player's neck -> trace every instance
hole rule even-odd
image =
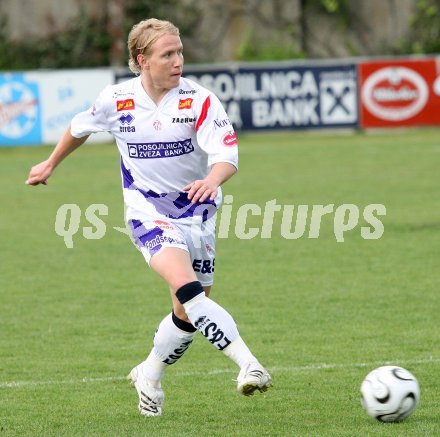
[[[142,86],[144,90],[155,104],[158,106],[165,95],[168,93],[169,89],[156,87],[149,81],[145,78],[146,77],[141,76],[141,80]]]

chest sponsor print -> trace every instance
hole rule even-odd
[[[178,109],[180,110],[185,109],[190,109],[192,106],[193,99],[191,98],[187,98],[185,99],[179,99]]]
[[[127,99],[123,100],[117,100],[116,103],[116,108],[117,112],[130,110],[134,110],[135,108],[135,103],[133,99]]]
[[[194,117],[173,117],[172,119],[172,123],[182,123],[180,124],[192,123],[196,122],[197,119]]]
[[[120,121],[120,132],[135,132],[135,126],[130,126],[134,120],[134,116],[130,113],[122,113],[118,120]]]
[[[127,143],[128,151],[130,157],[136,159],[144,159],[167,158],[185,155],[193,152],[194,148],[191,139],[181,141],[146,143]]]

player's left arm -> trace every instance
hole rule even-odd
[[[228,162],[218,162],[212,165],[210,173],[202,180],[197,180],[187,185],[183,189],[183,191],[188,192],[188,198],[194,204],[198,202],[202,202],[208,199],[213,200],[215,199],[218,193],[218,188],[235,174],[237,170],[236,166]]]

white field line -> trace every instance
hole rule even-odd
[[[418,359],[408,360],[381,361],[358,363],[353,363],[337,364],[325,363],[311,364],[302,366],[270,367],[268,370],[274,373],[290,373],[309,372],[333,369],[364,368],[373,368],[383,365],[395,365],[400,366],[426,364],[440,364],[440,358],[432,357]],[[29,387],[70,384],[110,382],[125,380],[127,378],[120,376],[110,376],[108,377],[87,377],[75,379],[36,381],[13,381],[0,383],[0,389]],[[228,374],[228,373],[235,374],[236,371],[229,369],[214,369],[206,372],[199,371],[187,372],[177,372],[173,373],[173,377],[202,377],[207,375]]]

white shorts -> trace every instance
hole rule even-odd
[[[128,221],[135,244],[142,253],[148,264],[149,264],[152,257],[164,247],[176,247],[185,250],[189,253],[194,271],[198,279],[203,286],[209,286],[213,284],[215,264],[216,222],[216,215],[212,216],[206,221],[202,223],[200,218],[194,217],[191,219],[171,219],[159,214],[150,215],[146,218],[144,215],[141,219],[131,219]]]

